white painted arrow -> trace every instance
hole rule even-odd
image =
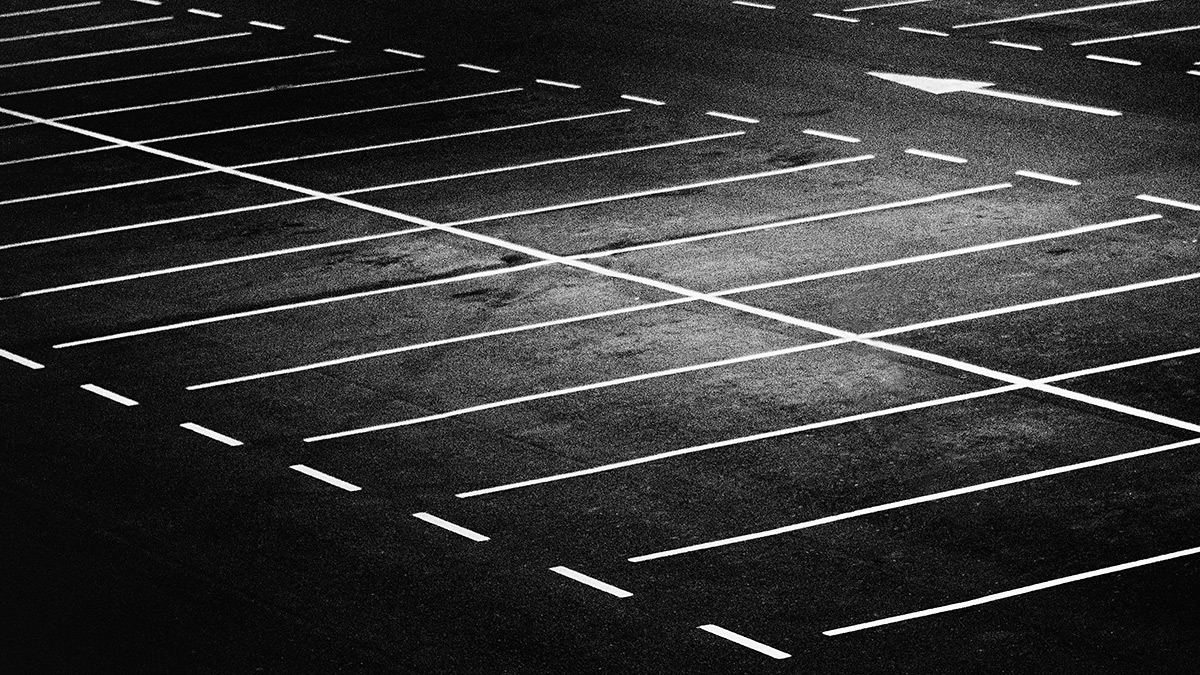
[[[1106,116],[1122,116],[1121,112],[1002,91],[991,89],[995,83],[944,78],[938,78],[879,72],[868,72],[869,75],[938,95],[949,93],[964,92],[1012,100]]]

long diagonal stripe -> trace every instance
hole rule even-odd
[[[18,41],[70,34],[103,30],[173,20],[174,16],[166,16],[140,20],[83,27],[62,30],[5,37],[0,37],[0,43]]]
[[[0,69],[42,64],[96,57],[129,52],[174,47],[210,41],[242,37],[253,35],[253,32],[243,32],[224,34],[171,42],[108,50],[69,55],[12,63],[0,64]]]
[[[0,18],[7,18],[26,15],[65,10],[99,5],[102,4],[100,0],[93,0],[93,1],[63,5],[33,9],[1,13]]]
[[[952,28],[960,29],[1005,23],[1016,22],[1067,14],[1094,11],[1113,8],[1157,2],[1162,0],[1125,0],[1121,1],[1061,10],[1054,10],[1019,16],[956,25]]]

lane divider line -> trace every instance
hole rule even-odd
[[[1134,197],[1139,200],[1195,211],[1200,211],[1200,205],[1155,196],[1147,194],[1142,194]]]
[[[187,422],[178,426],[222,443],[228,446],[235,447],[243,445],[241,441],[207,428],[195,423]]]
[[[664,101],[634,95],[622,94],[619,98],[636,102],[659,106],[667,105]]]
[[[740,645],[775,659],[783,659],[790,658],[790,654],[734,632],[713,624],[706,624],[697,627],[697,628]]]
[[[811,129],[804,129],[802,133],[809,135],[851,143],[858,143],[862,141],[862,139],[855,137],[817,130]]]
[[[161,6],[163,3],[159,0],[131,0],[138,3],[155,6]]]
[[[313,37],[319,39],[342,44],[349,44],[352,42],[350,40],[322,34],[314,34]]]
[[[1085,58],[1093,60],[1124,65],[1135,66],[1143,65],[1141,61],[1106,56],[1093,54],[1088,54]]]
[[[221,18],[224,16],[222,14],[201,9],[189,8],[187,11],[190,13],[211,18]]]
[[[964,164],[969,161],[965,158],[923,150],[911,148],[904,151],[907,154],[958,164]]]
[[[0,357],[24,366],[31,369],[42,369],[46,367],[44,365],[30,359],[18,355],[10,351],[0,349]]]
[[[1011,42],[1000,40],[994,40],[987,42],[990,44],[1005,47],[1033,51],[1043,51],[1043,48],[1039,46]]]
[[[962,24],[953,26],[954,30],[981,26],[1023,21],[1059,15],[1100,10],[1105,9],[1157,2],[1162,0],[1125,0],[1123,1],[1059,10],[1055,10],[999,19]]]
[[[1071,186],[1078,186],[1082,184],[1080,181],[1055,176],[1047,174],[1023,170],[1018,170],[1014,174],[1024,177],[1061,184]]]
[[[497,74],[501,72],[500,70],[468,63],[458,63],[457,66],[461,68],[492,74]]]
[[[545,85],[554,86],[562,88],[575,89],[582,89],[581,85],[546,79],[536,79],[535,82]]]
[[[0,13],[0,18],[6,18],[41,13],[66,10],[85,7],[94,6],[102,4],[100,0],[93,0],[95,1],[86,2],[42,8],[18,11],[4,13]]]
[[[414,517],[426,522],[477,542],[482,542],[489,541],[491,538],[433,515],[426,512],[412,513]]]
[[[715,111],[707,111],[705,114],[709,116],[735,121],[752,124],[757,124],[761,121],[759,119]]]
[[[0,201],[0,206],[50,199],[67,196],[111,190],[159,182],[175,180],[213,173],[217,170],[208,170],[194,171],[157,177],[70,190],[16,198]]]
[[[941,37],[948,37],[951,35],[945,32],[921,28],[901,26],[897,30],[908,32]]]
[[[557,566],[549,569],[551,571],[593,588],[604,592],[619,598],[623,598],[632,597],[632,593],[564,566]]]
[[[1070,43],[1070,46],[1080,46],[1120,41],[1137,39],[1141,38],[1189,31],[1200,30],[1200,25],[1192,25],[1183,27],[1143,32],[1126,35],[1111,37],[1079,41]]]
[[[833,20],[842,22],[857,23],[861,20],[848,17],[833,15],[817,12],[819,13],[812,13],[811,16],[820,18]]]
[[[69,29],[0,38],[0,43],[19,41],[54,36],[96,31],[173,20],[174,16],[166,16],[147,19]]]
[[[384,52],[413,58],[422,59],[426,58],[424,55],[417,53],[401,50],[389,48],[384,48]]]
[[[772,5],[754,2],[750,2],[746,0],[732,0],[732,4],[767,10],[772,10],[776,9],[776,5]]]
[[[80,388],[128,407],[139,405],[137,401],[114,392],[94,384],[82,384]]]
[[[253,20],[248,22],[248,24],[253,26],[275,30],[285,30],[286,27],[282,25],[259,21]]]
[[[349,492],[360,491],[362,488],[343,480],[339,479],[321,471],[312,468],[302,464],[298,464],[288,467],[294,470]]]
[[[0,69],[10,68],[51,63],[124,53],[188,45],[203,42],[236,38],[250,36],[253,32],[239,32],[171,42],[117,49],[61,56],[11,63],[0,64]]]
[[[901,6],[905,5],[918,4],[932,1],[930,0],[899,0],[880,4],[843,9],[842,12],[853,12],[864,11]]]

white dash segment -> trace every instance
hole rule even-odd
[[[1011,42],[1000,40],[991,40],[989,44],[1006,47],[1034,51],[1043,51],[1043,48],[1039,46]]]
[[[420,512],[412,514],[416,518],[467,538],[477,542],[482,542],[487,541],[491,538],[466,528],[460,526],[426,512]]]
[[[1061,10],[1055,10],[1019,16],[957,25],[953,26],[954,29],[960,29],[980,26],[1023,21],[1028,20],[1073,13],[1085,12],[1162,1],[1160,0],[1127,0],[1123,1]]]
[[[942,37],[949,37],[949,33],[934,30],[904,26],[899,26],[898,30],[909,32]]]
[[[841,10],[844,12],[855,12],[894,7],[914,4],[918,4],[932,1],[930,0],[900,0],[896,1],[879,4],[849,8]]]
[[[4,18],[41,13],[66,10],[84,7],[100,5],[102,3],[98,0],[95,1],[35,9],[2,13],[0,13],[0,18]]]
[[[632,593],[584,574],[576,571],[564,566],[557,566],[549,569],[556,573],[581,583],[619,598],[623,598],[632,597]]]
[[[350,492],[362,490],[360,487],[325,473],[302,464],[298,464],[288,467],[299,472]]]
[[[1080,41],[1070,43],[1071,46],[1080,46],[1136,39],[1155,36],[1196,30],[1200,30],[1200,25],[1191,25],[1182,27],[1142,32],[1118,36]]]
[[[1200,211],[1200,205],[1155,196],[1147,194],[1141,194],[1136,197],[1136,199],[1149,202],[1166,205],[1193,211]]]
[[[163,4],[160,0],[131,0],[138,3],[155,6],[159,6]]]
[[[244,445],[241,441],[191,422],[187,422],[179,425],[183,428],[217,441],[229,446],[234,447]]]
[[[257,21],[248,21],[249,25],[264,28],[275,30],[285,30],[285,26],[277,24],[265,22]]]
[[[911,148],[904,151],[907,154],[959,164],[964,164],[968,162],[967,159],[955,156],[932,152],[918,149]]]
[[[1191,71],[1186,71],[1186,74],[1196,76],[1200,76],[1200,71],[1194,70],[1189,70]]]
[[[422,59],[426,57],[421,54],[395,49],[389,48],[384,48],[384,52],[413,58]]]
[[[43,369],[45,366],[35,361],[18,355],[12,352],[6,350],[0,349],[0,357],[14,362],[32,369]]]
[[[638,96],[634,95],[622,94],[620,98],[636,102],[659,106],[666,105],[664,101]]]
[[[743,0],[733,0],[731,4],[744,6],[761,9],[772,10],[776,9],[776,6],[762,3],[750,2]]]
[[[769,646],[757,641],[721,627],[714,624],[705,624],[697,627],[702,630],[763,654],[775,659],[781,659],[790,658],[790,654]]]
[[[851,143],[859,143],[862,139],[850,136],[810,129],[806,129],[801,132],[808,135],[809,135]]]
[[[545,85],[571,89],[582,89],[581,85],[546,79],[536,79],[535,82]]]
[[[816,13],[812,13],[811,16],[837,21],[853,23],[857,23],[861,20],[848,17],[833,15],[818,12]]]
[[[1026,586],[965,601],[849,626],[822,632],[828,636],[834,636],[957,610],[976,606],[1075,582],[1146,566],[1200,553],[1200,546],[1162,555],[1099,569]]]
[[[756,124],[760,122],[759,119],[715,111],[707,111],[705,114],[709,116],[741,122],[745,123]]]
[[[336,37],[323,34],[314,34],[313,37],[315,38],[333,42],[343,44],[350,44],[351,41],[346,39]]]
[[[1133,66],[1138,66],[1142,65],[1142,62],[1134,60],[1106,56],[1093,54],[1088,54],[1085,58],[1092,60],[1110,63]]]
[[[468,63],[458,63],[457,66],[461,68],[473,70],[493,74],[500,73],[500,70]]]
[[[85,390],[128,407],[137,406],[138,402],[132,399],[116,393],[94,384],[81,384],[81,388]]]
[[[194,14],[211,18],[221,18],[224,16],[222,14],[205,10],[193,8],[189,8],[187,11],[192,14]]]
[[[1047,174],[1023,170],[1019,170],[1014,173],[1024,177],[1056,183],[1071,186],[1077,186],[1082,185],[1080,181],[1055,176]]]

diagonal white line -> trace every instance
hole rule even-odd
[[[240,32],[171,42],[77,54],[41,59],[12,63],[0,64],[0,69],[10,68],[88,58],[123,53],[181,46],[203,42],[249,36],[254,34],[251,32]]]
[[[100,0],[94,0],[94,1],[34,9],[10,12],[4,13],[0,13],[0,18],[6,18],[41,13],[57,11],[100,5]]]
[[[1079,41],[1070,43],[1070,46],[1080,46],[1111,42],[1116,41],[1121,41],[1189,31],[1200,30],[1200,25],[1192,25],[1183,27],[1143,32],[1119,36]]]
[[[426,512],[420,512],[412,514],[416,518],[477,542],[481,542],[488,541],[490,538],[479,533],[433,515]]]
[[[698,629],[708,632],[745,647],[776,659],[783,659],[788,658],[792,655],[714,624],[698,625]]]
[[[0,201],[0,205],[6,205],[43,200],[67,196],[97,192],[178,179],[213,173],[216,170],[202,170],[136,180],[77,189],[10,199]]]
[[[588,586],[604,592],[619,598],[623,598],[632,597],[632,593],[564,566],[558,566],[550,568],[549,570]]]
[[[0,349],[0,358],[5,359],[24,366],[31,369],[44,369],[44,365],[32,360],[3,349]]]
[[[930,0],[898,0],[891,2],[843,9],[842,12],[849,12],[864,11],[885,8],[922,3],[932,1]]]
[[[147,19],[77,28],[32,34],[6,37],[0,37],[0,43],[17,41],[77,33],[96,31],[173,20],[174,16],[167,16]]]
[[[1013,17],[962,24],[953,26],[953,28],[958,29],[1022,21],[1066,14],[1086,12],[1162,1],[1160,0],[1126,0],[1115,2],[1061,10],[1055,10]]]
[[[294,470],[350,492],[360,491],[361,487],[355,485],[343,480],[339,479],[321,471],[312,468],[302,464],[297,464],[289,467]]]
[[[181,427],[189,430],[232,447],[240,446],[244,444],[238,440],[195,423],[188,422],[178,425]]]
[[[93,393],[128,407],[139,405],[137,401],[114,392],[94,384],[89,384],[80,385],[82,389]]]

